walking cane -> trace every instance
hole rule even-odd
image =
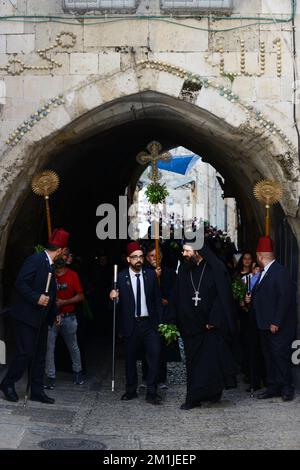
[[[113,300],[113,320],[112,347],[112,391],[115,391],[115,342],[116,322],[116,308],[117,300],[115,297]],[[118,266],[114,264],[114,272],[113,289],[117,291],[117,278]]]
[[[37,350],[40,334],[41,327],[42,325],[43,317],[41,316],[37,335],[35,344],[32,358],[31,363],[28,374],[28,379],[25,394],[24,400],[23,407],[26,407],[28,399],[29,390],[31,386],[32,378],[32,373],[33,365],[35,361]],[[45,295],[47,295],[49,291],[50,284],[52,276],[52,275],[51,271],[50,273],[49,271],[45,290]]]
[[[250,311],[248,311],[249,315],[249,333],[248,331],[250,338],[250,352],[249,350],[250,356],[250,384],[250,398],[254,398],[254,383],[253,385],[254,379],[254,374],[253,345],[252,328],[252,324],[250,315]],[[251,295],[250,280],[250,275],[246,275],[247,291],[247,295]]]

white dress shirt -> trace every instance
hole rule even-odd
[[[45,251],[45,252],[47,256],[50,266],[52,266],[54,264],[53,261],[46,250]]]
[[[275,261],[275,259],[273,260],[265,266],[261,274],[261,276],[259,280],[259,284],[260,283],[266,274],[270,267]]]
[[[149,316],[148,310],[147,308],[145,292],[144,285],[143,273],[142,270],[138,273],[137,273],[130,268],[129,267],[129,272],[131,280],[131,283],[134,295],[135,301],[135,308],[136,310],[137,300],[137,279],[136,274],[140,274],[139,279],[140,279],[141,293],[141,315],[142,317],[147,316]],[[135,312],[135,316],[137,316],[136,311]]]

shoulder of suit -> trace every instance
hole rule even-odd
[[[129,271],[128,268],[126,268],[124,269],[118,273],[118,277],[121,278],[127,276],[125,275],[129,275]]]
[[[275,265],[274,267],[280,271],[285,274],[290,275],[290,273],[287,267],[281,264],[276,261],[275,261],[274,265]]]
[[[275,260],[271,265],[269,269],[271,268],[275,268],[275,269],[283,271],[287,270],[287,268],[283,265],[279,263],[279,262]]]
[[[46,254],[43,252],[39,252],[41,253],[34,253],[27,258],[27,260],[33,261],[35,262],[39,262],[47,259]]]
[[[156,277],[156,273],[154,269],[146,268],[148,267],[143,267],[142,270],[143,274],[147,274],[145,275],[150,276]]]

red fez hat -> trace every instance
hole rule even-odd
[[[127,256],[130,256],[133,252],[138,250],[141,251],[142,251],[142,249],[139,243],[135,241],[131,242],[127,245]]]
[[[266,236],[264,237],[260,237],[257,247],[256,252],[274,252],[273,242],[272,241],[270,237]]]
[[[68,246],[68,243],[70,234],[63,229],[64,228],[60,228],[54,230],[49,240],[49,244],[62,248],[64,248]]]

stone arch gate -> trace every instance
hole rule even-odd
[[[289,224],[299,245],[300,237],[300,221],[298,214],[299,184],[298,180],[299,166],[295,134],[286,135],[282,131],[282,116],[272,112],[264,114],[232,93],[230,87],[205,79],[186,70],[157,61],[140,61],[136,66],[105,77],[92,76],[70,90],[64,95],[47,102],[29,121],[29,127],[18,131],[10,137],[1,159],[0,178],[0,269],[3,270],[8,239],[22,240],[16,234],[16,221],[29,196],[31,178],[38,169],[57,165],[64,172],[76,165],[80,168],[87,167],[92,174],[94,168],[88,161],[90,152],[96,152],[102,139],[112,139],[104,142],[118,141],[118,134],[129,137],[123,145],[121,140],[119,156],[111,156],[111,163],[101,175],[106,151],[97,156],[99,185],[108,178],[115,194],[139,173],[135,160],[136,152],[144,148],[149,138],[160,136],[165,147],[184,145],[202,156],[218,170],[229,183],[235,197],[239,200],[249,242],[254,244],[256,236],[263,232],[263,210],[254,200],[252,191],[255,183],[264,178],[282,181],[284,193],[278,217],[273,217],[272,233],[275,234],[275,224],[284,218]],[[32,211],[28,211],[22,221],[32,226]],[[94,144],[87,152],[84,146],[87,141]],[[65,167],[60,166],[63,161],[68,162]],[[22,235],[22,226],[19,231]]]

